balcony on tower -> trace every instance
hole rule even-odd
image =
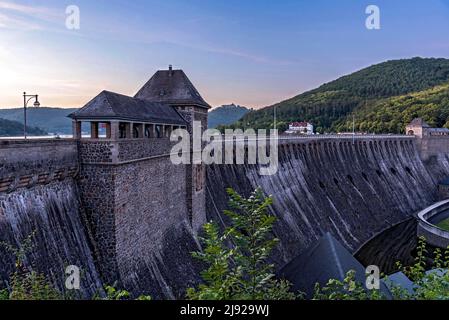
[[[158,155],[167,154],[170,150],[171,145],[169,137],[174,130],[187,127],[187,123],[174,107],[168,104],[135,98],[107,91],[103,91],[79,110],[69,115],[73,123],[73,138],[79,141],[81,158],[83,162],[94,163],[110,162],[115,163]],[[86,128],[87,123],[87,134],[81,130]]]

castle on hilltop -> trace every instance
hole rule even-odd
[[[160,70],[132,97],[106,91],[102,92],[83,107],[69,116],[73,121],[73,134],[78,143],[80,166],[79,182],[81,198],[99,259],[98,264],[103,278],[111,284],[119,278],[128,288],[140,289],[149,284],[135,283],[145,278],[145,273],[148,268],[152,248],[162,245],[160,241],[180,225],[187,226],[194,233],[206,222],[205,203],[205,165],[173,165],[170,160],[170,151],[173,144],[169,138],[172,131],[181,127],[192,131],[193,121],[201,121],[203,131],[207,128],[207,113],[210,106],[201,96],[182,70],[173,70],[171,65],[168,70]],[[90,137],[83,137],[81,131],[83,122],[90,124]],[[106,135],[100,136],[99,128],[105,128]]]

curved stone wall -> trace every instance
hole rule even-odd
[[[432,223],[430,221],[434,219],[441,214],[446,214],[449,209],[449,199],[438,202],[427,208],[423,210],[418,213],[418,217],[419,221],[418,226],[418,236],[424,236],[428,244],[438,247],[443,248],[447,248],[449,245],[449,231],[446,231],[436,226]]]

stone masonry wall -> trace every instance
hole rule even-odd
[[[80,158],[82,163],[112,163],[113,159],[113,154],[116,148],[116,144],[111,141],[97,141],[99,142],[91,141],[79,141],[79,150]]]
[[[117,247],[116,248],[119,274],[124,286],[132,292],[149,293],[155,297],[175,298],[183,295],[186,286],[193,283],[198,274],[194,267],[188,253],[198,249],[192,235],[187,213],[185,173],[186,167],[182,165],[173,165],[168,157],[161,157],[118,166],[115,170],[115,218]],[[176,251],[164,248],[173,246],[176,242]]]
[[[118,142],[119,151],[118,158],[119,161],[125,161],[144,158],[157,155],[169,154],[173,145],[168,138],[151,138],[147,139],[141,139],[125,141]]]
[[[80,161],[83,163],[97,164],[106,163],[110,164],[113,163],[117,164],[123,162],[137,160],[160,155],[165,155],[169,154],[174,143],[170,142],[169,138],[146,138],[144,139],[126,139],[118,141],[106,140],[107,139],[85,140],[81,140],[79,143]]]
[[[124,141],[82,141],[81,158],[87,162],[81,164],[80,182],[82,198],[98,251],[97,262],[105,283],[114,283],[117,279],[128,290],[134,294],[149,293],[154,297],[165,298],[182,297],[186,287],[197,281],[198,271],[190,256],[190,252],[198,249],[188,216],[186,172],[189,168],[184,165],[172,165],[170,158],[171,144],[167,138],[159,139],[131,139]],[[111,157],[103,159],[95,156],[109,148]]]
[[[86,216],[87,225],[93,237],[95,249],[95,260],[104,281],[109,284],[112,284],[119,279],[117,269],[116,258],[115,216],[115,190],[114,192],[115,171],[114,167],[109,165],[96,165],[82,164],[78,183],[82,202]]]

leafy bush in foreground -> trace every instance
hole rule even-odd
[[[427,245],[424,237],[420,237],[417,248],[417,253],[414,265],[404,267],[401,263],[397,263],[398,270],[403,272],[406,276],[414,282],[415,287],[412,293],[394,284],[386,277],[385,281],[390,283],[392,295],[394,300],[449,300],[449,269],[449,248],[444,251],[444,257],[441,249],[435,249],[432,267],[433,271],[426,273]],[[363,284],[355,280],[355,271],[351,270],[343,281],[333,279],[329,280],[325,287],[321,288],[317,284],[315,292],[314,299],[321,300],[371,300],[386,299],[376,290],[367,291]]]
[[[204,262],[208,268],[201,273],[204,282],[196,289],[191,287],[187,291],[187,298],[194,300],[269,300],[294,299],[295,295],[289,291],[291,285],[285,281],[274,279],[274,265],[268,263],[267,259],[279,240],[272,236],[272,228],[276,218],[268,213],[268,208],[272,203],[272,197],[265,198],[260,189],[255,190],[248,198],[244,198],[231,189],[227,190],[230,200],[230,209],[224,212],[230,219],[230,225],[222,234],[215,223],[207,223],[204,227],[205,236],[201,239],[204,245],[204,251],[192,253],[194,257]]]

